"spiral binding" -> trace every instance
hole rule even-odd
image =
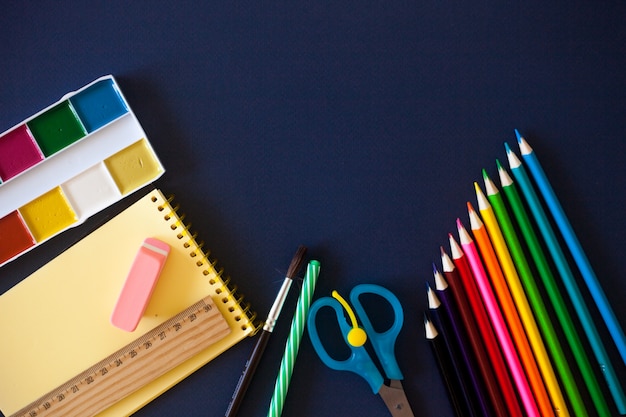
[[[157,206],[158,210],[162,212],[169,209],[164,215],[164,220],[168,222],[174,220],[170,227],[174,231],[181,229],[177,234],[177,238],[181,241],[185,249],[190,249],[189,256],[193,258],[197,257],[196,264],[201,269],[204,276],[210,276],[213,270],[216,276],[209,278],[209,284],[214,287],[214,293],[222,297],[218,300],[225,304],[233,303],[228,308],[229,313],[238,314],[234,317],[237,322],[242,321],[242,316],[246,317],[249,323],[245,323],[241,324],[242,330],[246,330],[248,326],[252,326],[252,334],[255,334],[262,326],[262,322],[257,321],[257,313],[251,309],[250,303],[244,301],[245,296],[237,291],[237,285],[229,285],[231,280],[229,276],[223,277],[224,269],[216,267],[217,261],[209,258],[210,251],[203,250],[204,242],[196,240],[197,233],[190,231],[191,223],[184,223],[185,218],[184,214],[178,215],[179,205],[171,205],[175,196],[171,195],[165,199],[164,203]],[[157,197],[152,196],[152,202],[155,203],[158,201]]]

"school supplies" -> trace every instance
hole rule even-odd
[[[229,417],[236,415],[244,396],[251,381],[271,335],[281,311],[293,279],[298,272],[304,260],[304,256],[306,252],[306,247],[300,246],[293,257],[287,272],[277,296],[271,308],[267,318],[262,328],[262,331],[253,350],[250,358],[247,362],[233,394],[225,415]]]
[[[428,301],[430,311],[432,312],[431,302],[431,298],[440,301],[441,305],[437,310],[441,310],[442,320],[450,324],[454,338],[461,354],[460,355],[468,370],[469,379],[463,376],[466,384],[471,383],[473,390],[473,397],[472,402],[479,404],[481,415],[486,417],[498,415],[489,396],[486,383],[483,379],[475,357],[468,339],[469,339],[462,322],[460,315],[452,298],[452,292],[445,279],[433,263],[433,275],[435,283],[435,295],[430,287],[427,291]],[[440,327],[443,330],[446,326],[442,324]]]
[[[288,338],[285,347],[285,351],[282,359],[277,378],[268,413],[268,417],[279,417],[282,413],[284,403],[290,383],[305,325],[320,269],[320,263],[315,260],[309,262],[300,295],[297,303]]]
[[[466,410],[467,415],[472,416],[483,416],[488,417],[492,415],[488,404],[479,394],[479,387],[477,384],[477,375],[471,372],[470,363],[467,355],[462,348],[464,347],[459,341],[460,337],[455,326],[451,323],[449,315],[445,311],[446,307],[440,300],[429,285],[427,285],[428,313],[428,317],[438,331],[442,336],[449,353],[454,369],[454,375],[458,380],[461,391],[463,406]]]
[[[519,332],[525,335],[520,343],[515,337],[515,333],[511,332],[515,342],[539,407],[544,416],[559,410],[564,416],[569,416],[569,412],[566,406],[543,342],[525,292],[509,251],[492,207],[477,183],[474,183],[480,213],[494,251],[501,267],[502,274],[510,291],[512,302],[510,307],[519,313],[520,326],[524,329]],[[500,299],[502,305],[508,305],[511,301]]]
[[[538,237],[535,232],[529,216],[525,209],[515,184],[504,168],[496,161],[502,189],[508,201],[532,257],[538,270],[538,274],[543,283],[550,301],[570,347],[572,351],[577,365],[582,374],[585,383],[590,394],[598,415],[611,415],[608,406],[573,322],[558,288],[553,273],[542,248]]]
[[[491,287],[488,276],[481,261],[480,256],[473,240],[458,218],[457,225],[460,243],[470,265],[473,274],[500,345],[524,407],[528,415],[534,417],[545,416],[540,413],[531,385],[528,380],[514,343],[499,305],[498,300]],[[546,391],[536,393],[541,394],[547,399]],[[547,415],[554,415],[549,408]]]
[[[333,369],[353,372],[365,379],[370,386],[374,394],[379,394],[385,403],[391,415],[395,417],[410,417],[414,416],[401,384],[403,377],[395,357],[394,348],[397,337],[401,329],[404,319],[402,306],[395,295],[384,287],[371,284],[360,284],[353,288],[350,294],[350,300],[355,310],[356,314],[349,305],[335,290],[331,297],[323,297],[319,299],[311,306],[307,323],[307,327],[311,341],[316,352],[324,364]],[[351,352],[350,357],[344,360],[336,360],[327,352],[319,336],[317,315],[320,309],[329,307],[334,310],[344,341],[348,346]],[[365,294],[378,296],[391,305],[394,315],[394,321],[390,328],[383,332],[376,332],[360,300],[360,296]],[[385,385],[383,376],[363,345],[369,340],[383,369],[385,375],[390,381],[389,385]],[[350,319],[350,325],[346,320],[344,316],[344,308]],[[360,321],[361,325],[357,322],[357,315]]]
[[[468,260],[451,232],[448,236],[452,258],[441,248],[441,258],[442,270],[449,283],[453,288],[452,294],[454,295],[460,310],[471,318],[463,317],[468,334],[474,334],[474,340],[473,344],[477,357],[486,356],[483,360],[483,373],[486,382],[491,384],[492,395],[498,395],[492,392],[499,388],[506,405],[510,417],[522,417],[522,410],[501,350],[497,338],[490,321],[488,312],[481,298],[480,292],[473,275]],[[468,297],[466,301],[462,300],[464,296]]]
[[[532,271],[502,197],[495,185],[483,169],[483,175],[487,196],[507,247],[511,259],[518,274],[537,324],[527,331],[543,378],[554,407],[560,415],[568,415],[568,409],[556,376],[556,372],[567,396],[573,413],[580,417],[589,416],[560,343]],[[553,371],[550,359],[554,365]]]
[[[448,285],[448,289],[451,293],[455,305],[467,334],[469,343],[476,358],[476,362],[481,374],[493,407],[497,415],[507,415],[511,417],[522,417],[521,410],[507,370],[486,312],[475,284],[472,277],[462,278],[449,255],[441,247],[441,254],[442,272]],[[454,248],[455,252],[461,252],[460,248]],[[450,239],[454,243],[454,237]]]
[[[529,415],[550,415],[567,416],[571,412],[578,416],[587,416],[589,406],[586,399],[591,399],[599,416],[611,413],[586,353],[555,280],[559,275],[581,323],[597,362],[598,370],[604,377],[619,414],[626,414],[626,398],[589,311],[558,240],[534,188],[539,189],[579,268],[621,354],[623,335],[592,270],[533,151],[519,132],[515,130],[525,164],[504,144],[512,173],[521,190],[519,195],[511,178],[496,159],[503,194],[499,192],[494,183],[483,169],[486,194],[474,183],[480,214],[467,202],[473,239],[457,218],[457,224],[462,250],[450,234],[453,264],[442,249],[443,270],[452,289],[452,301],[460,308],[462,323],[469,336],[480,323],[486,308],[497,336],[497,347],[504,353],[508,367],[503,373],[499,360],[492,361],[493,371],[509,405],[518,397]],[[508,372],[515,382],[515,393],[507,390]],[[480,290],[480,296],[475,295],[466,282],[474,282]],[[567,345],[560,343],[558,324],[567,339]],[[534,183],[526,174],[525,166],[532,167]],[[436,332],[445,334],[445,328],[440,330],[434,322]],[[582,388],[587,388],[590,396],[586,398]],[[540,236],[533,231],[535,225],[539,230]],[[544,300],[544,289],[550,303]],[[577,379],[574,364],[580,372]],[[470,336],[469,341],[472,346],[476,345]],[[557,274],[550,270],[555,266]],[[526,213],[527,206],[532,216]]]
[[[211,297],[220,314],[228,323],[229,333],[197,354],[106,409],[99,416],[129,415],[209,361],[255,331],[254,315],[233,290],[213,261],[209,259],[170,202],[159,190],[153,190],[89,235],[54,259],[0,297],[0,331],[5,339],[12,342],[0,344],[0,408],[6,416],[14,413],[112,354],[137,340],[137,335],[146,334],[207,296]],[[138,248],[147,237],[154,237],[168,244],[171,249],[155,290],[135,333],[130,333],[112,326],[108,319]]]
[[[523,165],[515,153],[505,144],[510,169],[524,195],[549,252],[560,276],[570,300],[574,306],[574,310],[581,323],[586,336],[618,410],[622,414],[626,414],[626,396],[597,330],[596,325],[581,293],[575,278],[544,209],[543,208]]]
[[[147,139],[144,131],[123,96],[114,78],[109,75],[100,78],[61,99],[0,135],[0,266],[14,259],[69,228],[80,224],[89,217],[153,181],[164,173],[164,169]]]
[[[617,319],[589,261],[546,175],[533,150],[519,132],[515,130],[522,157],[555,221],[588,288],[599,311],[613,339],[624,362],[626,363],[626,337]]]

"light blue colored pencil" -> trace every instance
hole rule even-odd
[[[511,150],[509,146],[505,144],[510,170],[525,198],[553,260],[579,318],[596,359],[620,414],[626,414],[626,398],[616,374],[589,312],[574,277],[545,212],[526,172],[520,160]]]
[[[588,259],[554,191],[533,150],[519,132],[515,129],[522,157],[543,197],[554,219],[589,290],[616,345],[624,363],[626,363],[626,337],[619,323]]]

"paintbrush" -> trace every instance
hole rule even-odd
[[[277,320],[281,311],[294,277],[300,269],[304,261],[304,256],[307,250],[305,246],[300,246],[293,257],[284,280],[275,300],[269,312],[259,338],[245,367],[233,394],[230,404],[225,413],[225,417],[234,417],[237,412],[262,356],[268,341],[274,329]]]

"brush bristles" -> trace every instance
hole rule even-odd
[[[301,267],[304,261],[304,256],[307,250],[306,246],[300,246],[293,257],[286,275],[287,278],[292,279],[297,274]]]

